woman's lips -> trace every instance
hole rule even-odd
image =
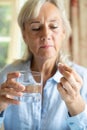
[[[52,45],[45,45],[43,46],[39,47],[41,48],[49,48],[54,46]]]

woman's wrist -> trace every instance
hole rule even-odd
[[[84,101],[80,95],[74,102],[67,104],[69,103],[66,104],[68,108],[70,115],[73,116],[77,115],[85,110],[86,103]]]
[[[5,103],[0,103],[0,113],[1,113],[6,109],[8,105]]]
[[[4,112],[5,111],[1,111],[0,113],[0,117],[2,117]]]

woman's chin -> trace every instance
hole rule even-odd
[[[40,56],[40,59],[43,60],[47,60],[52,59],[58,57],[55,55],[48,55],[44,56]]]

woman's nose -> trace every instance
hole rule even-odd
[[[42,28],[41,37],[41,39],[45,40],[43,39],[45,39],[49,40],[51,37],[51,32],[49,28],[49,27],[46,26]]]

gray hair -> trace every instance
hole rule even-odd
[[[24,24],[32,18],[33,18],[37,17],[42,6],[45,2],[49,2],[55,5],[59,10],[61,14],[61,17],[63,22],[63,26],[66,34],[66,39],[68,39],[71,33],[71,29],[70,24],[67,18],[64,5],[64,0],[27,0],[24,5],[20,11],[18,18],[18,23],[22,32],[23,32],[24,28]],[[29,54],[26,54],[28,58],[30,53],[29,50],[29,48],[27,48],[27,52],[25,52]]]

